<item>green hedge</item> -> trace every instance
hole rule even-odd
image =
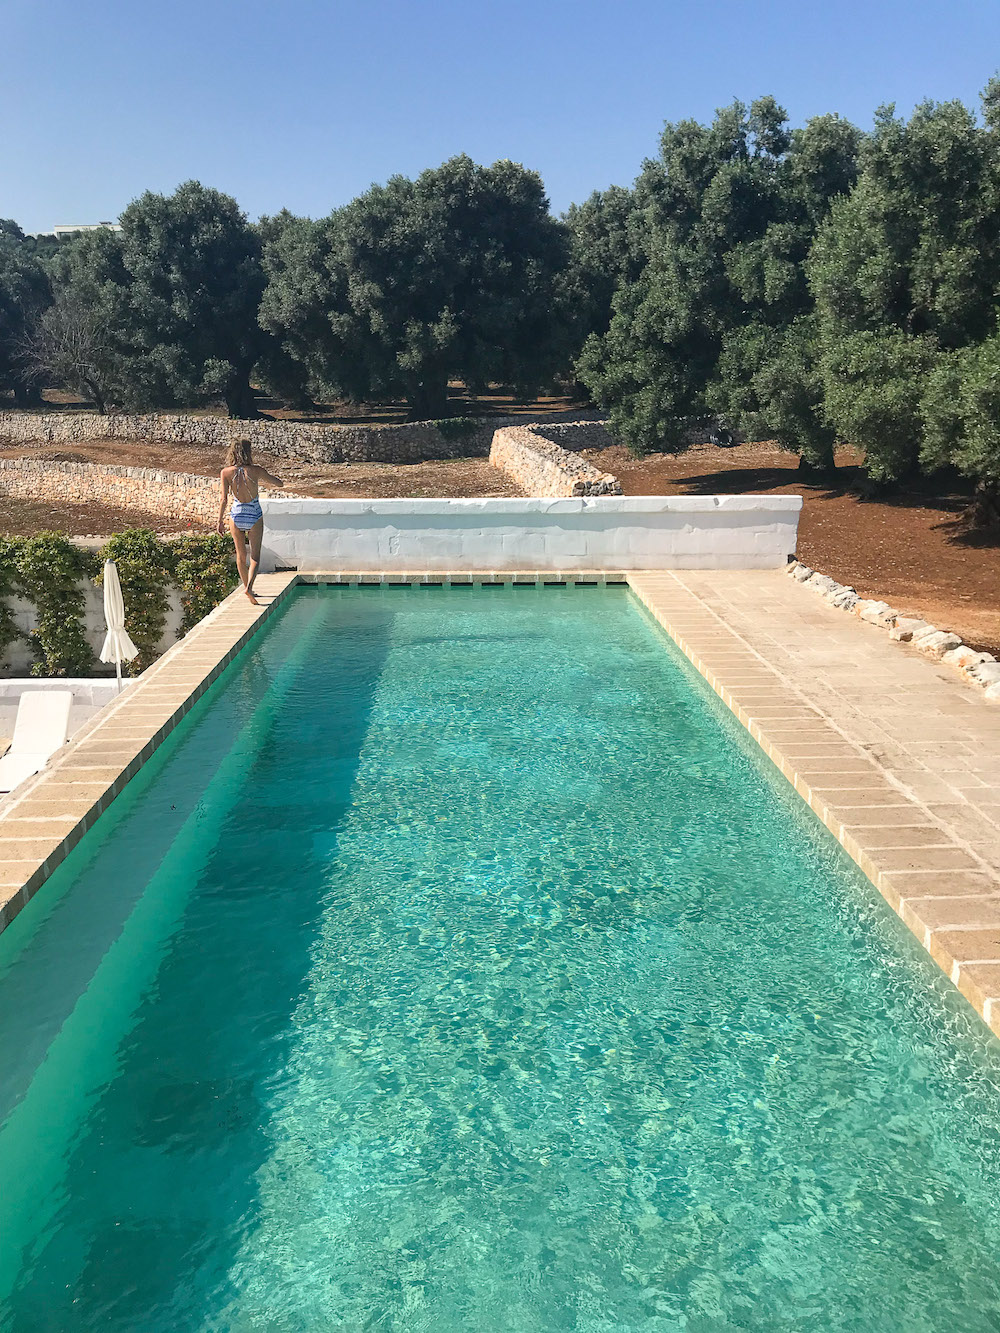
[[[230,592],[237,582],[232,542],[216,535],[191,536],[165,541],[149,530],[133,529],[114,535],[100,551],[90,552],[59,532],[44,532],[31,537],[0,537],[0,657],[17,638],[26,638],[37,656],[31,674],[50,676],[76,676],[89,674],[95,666],[95,655],[86,639],[83,620],[86,578],[100,587],[105,559],[115,559],[122,586],[128,632],[139,649],[139,656],[125,668],[133,675],[145,669],[156,657],[165,626],[171,584],[179,590],[183,611],[181,631],[185,633]],[[33,602],[37,613],[35,627],[26,637],[18,630],[7,598],[19,595]]]

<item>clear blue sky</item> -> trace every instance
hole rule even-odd
[[[662,122],[690,116],[707,120],[718,105],[772,92],[796,121],[834,109],[867,128],[878,104],[894,100],[907,115],[917,100],[959,98],[975,106],[979,91],[1000,65],[1000,4],[993,0],[683,0],[283,0],[2,0],[4,76],[0,94],[4,133],[1,212],[33,232],[64,223],[113,219],[143,189],[168,191],[190,177],[232,193],[252,218],[283,207],[317,217],[395,172],[412,175],[463,150],[482,163],[509,157],[540,171],[557,212],[597,188],[632,182],[644,156],[654,154]]]

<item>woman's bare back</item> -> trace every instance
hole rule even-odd
[[[259,497],[259,487],[260,475],[269,476],[264,469],[253,463],[249,464],[228,466],[222,470],[221,476],[228,492],[240,503],[248,503]]]

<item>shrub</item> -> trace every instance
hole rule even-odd
[[[134,676],[154,662],[164,633],[169,603],[168,592],[172,562],[168,546],[152,530],[132,529],[112,536],[101,552],[102,569],[95,580],[99,587],[103,581],[103,561],[110,559],[116,563],[122,588],[128,632],[139,650],[138,656],[124,668]]]
[[[35,605],[38,620],[29,637],[42,658],[32,666],[32,675],[75,676],[88,673],[93,668],[94,654],[86,638],[82,618],[85,602],[83,580],[94,571],[94,557],[60,533],[44,532],[13,544],[18,586]]]
[[[214,535],[190,535],[173,542],[173,576],[180,593],[183,610],[181,632],[186,633],[226,597],[238,581],[234,561],[233,545],[230,539]]]

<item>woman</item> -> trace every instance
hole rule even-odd
[[[252,588],[258,571],[263,529],[263,517],[258,490],[261,480],[279,488],[283,487],[283,481],[267,472],[264,467],[253,463],[250,442],[244,438],[231,443],[227,455],[227,464],[220,473],[221,495],[218,528],[219,535],[225,535],[224,521],[227,498],[231,493],[230,528],[235,544],[238,570],[246,595],[252,604],[258,604]],[[248,567],[246,548],[247,539],[250,546],[250,558]]]

